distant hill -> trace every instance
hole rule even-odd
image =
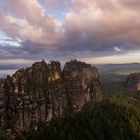
[[[127,64],[100,64],[95,66],[99,69],[100,73],[101,76],[103,81],[109,82],[110,80],[110,82],[115,81],[124,81],[129,74],[131,73],[135,73],[140,72],[140,63],[131,63]]]

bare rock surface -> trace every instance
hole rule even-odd
[[[126,88],[132,90],[136,90],[140,91],[140,73],[133,73],[129,75],[126,82]]]

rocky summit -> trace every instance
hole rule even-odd
[[[32,128],[36,128],[36,124],[39,122],[45,122],[50,121],[53,117],[58,116],[62,116],[69,108],[73,111],[80,111],[85,104],[91,103],[91,105],[95,105],[101,101],[102,97],[102,91],[98,69],[90,65],[76,60],[74,60],[66,63],[62,71],[61,66],[59,62],[55,61],[48,62],[48,64],[44,61],[34,63],[31,67],[23,69],[19,69],[16,73],[11,76],[7,76],[7,78],[0,80],[0,127],[7,129],[15,129],[24,131]]]
[[[126,88],[132,90],[136,90],[140,91],[140,73],[132,73],[132,75],[131,73],[127,79],[126,84]]]

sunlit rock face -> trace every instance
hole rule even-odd
[[[127,79],[126,84],[126,88],[132,90],[136,90],[140,91],[140,73],[132,73],[132,75],[131,73]]]
[[[49,79],[47,80],[51,81],[60,80],[61,78],[61,66],[59,62],[52,61],[48,64],[49,72]]]
[[[44,61],[34,63],[31,67],[24,69],[19,69],[15,74],[11,76],[7,76],[7,78],[3,80],[0,80],[0,126],[4,128],[16,129],[23,130],[27,130],[31,128],[35,128],[38,122],[45,122],[50,121],[53,117],[58,116],[62,116],[66,110],[71,109],[74,111],[79,111],[86,103],[90,103],[93,105],[100,102],[102,97],[101,86],[98,70],[94,67],[83,62],[75,61],[67,62],[64,67],[63,71],[61,71],[61,67],[60,63],[56,61],[52,61],[48,64]]]

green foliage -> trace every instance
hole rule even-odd
[[[50,123],[46,124],[39,124],[37,132],[29,135],[25,138],[28,140],[139,140],[140,138],[140,110],[132,103],[128,100],[126,100],[119,98],[109,97],[103,101],[101,105],[95,108],[90,108],[89,106],[85,107],[85,109],[80,112],[66,116],[65,118],[57,118],[53,119]]]
[[[140,108],[140,91],[134,91],[126,89],[125,86],[124,82],[105,82],[107,83],[103,83],[103,91],[104,91],[103,93],[105,98],[108,97],[112,97],[116,98],[114,97],[119,97],[123,99],[128,100]]]
[[[5,134],[7,133],[3,132],[0,128],[0,140],[9,140],[9,137]]]

